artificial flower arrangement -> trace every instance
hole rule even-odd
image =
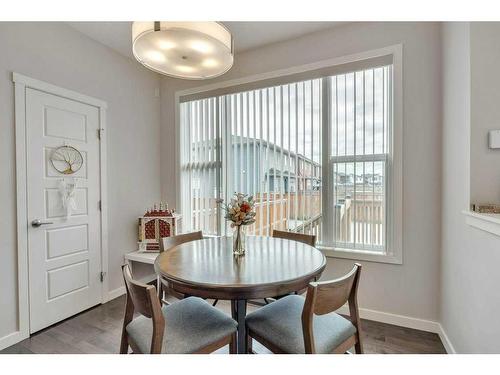
[[[222,208],[225,212],[225,219],[231,222],[231,227],[236,228],[233,237],[233,252],[237,255],[243,255],[245,251],[245,237],[241,227],[255,223],[255,218],[256,214],[255,209],[255,202],[253,196],[241,193],[235,193],[228,204],[222,204]]]

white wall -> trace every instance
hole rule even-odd
[[[490,53],[491,43],[499,41],[500,29],[497,25],[458,23],[448,23],[443,26],[443,144],[442,222],[441,323],[455,350],[459,353],[500,353],[500,322],[497,318],[500,305],[498,290],[500,283],[500,274],[497,266],[500,262],[500,238],[467,225],[461,211],[469,207],[469,185],[477,193],[486,194],[491,180],[473,181],[478,172],[474,169],[485,167],[486,144],[471,143],[471,137],[484,138],[485,125],[481,119],[500,117],[500,109],[497,103],[492,107],[500,78],[500,74],[496,68],[480,73],[483,64],[473,64],[478,60],[489,65],[498,64],[498,60],[483,61]],[[474,111],[484,111],[488,113],[487,117]],[[500,185],[498,181],[494,186],[498,189]],[[472,171],[469,178],[469,165]],[[498,161],[495,167],[498,173]],[[476,70],[472,75],[470,70]]]
[[[403,265],[394,265],[365,262],[360,289],[360,305],[365,308],[435,321],[439,313],[439,287],[441,206],[441,76],[440,25],[435,23],[365,23],[346,25],[288,41],[273,44],[237,55],[235,66],[226,74],[217,80],[222,81],[304,64],[402,43],[404,47],[404,167],[404,199],[403,206],[404,226]],[[175,160],[171,151],[175,149],[174,104],[174,91],[200,85],[200,83],[163,78],[161,90],[162,98],[162,197],[173,204],[175,200]],[[352,266],[353,261],[330,258],[324,277],[329,278],[344,272]]]
[[[0,206],[2,210],[0,217],[0,300],[2,304],[0,311],[0,338],[17,330],[17,280],[15,154],[14,108],[12,75],[13,71],[69,89],[104,100],[108,103],[107,119],[108,159],[109,254],[109,288],[114,289],[122,285],[119,265],[123,264],[123,254],[136,248],[136,218],[149,206],[160,198],[160,141],[160,100],[154,97],[154,89],[160,86],[159,76],[145,69],[137,63],[114,52],[62,23],[0,23],[0,125],[1,129],[0,144]]]
[[[493,150],[488,148],[488,131],[494,129],[500,129],[499,105],[500,101],[500,76],[498,72],[500,59],[500,22],[481,22],[472,24],[470,28],[471,50],[471,120],[473,125],[471,135],[471,203],[493,203],[500,204],[500,150]]]

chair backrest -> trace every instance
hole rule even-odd
[[[306,351],[306,353],[314,353],[314,341],[312,327],[314,315],[321,315],[330,313],[337,310],[347,302],[349,303],[350,319],[354,326],[359,330],[359,311],[357,301],[357,294],[362,265],[356,263],[351,271],[345,275],[335,280],[320,282],[312,282],[309,284],[302,314],[302,322]]]
[[[277,230],[273,230],[272,236],[276,238],[280,238],[285,239],[292,240],[304,243],[313,247],[315,246],[316,242],[316,236],[314,235],[309,235],[300,233],[285,231]]]
[[[122,271],[127,293],[126,308],[124,322],[124,329],[132,320],[135,311],[148,318],[152,318],[153,330],[150,353],[161,353],[162,342],[165,325],[165,320],[162,313],[160,301],[157,295],[155,286],[143,284],[133,279],[130,269],[128,265],[122,265]]]
[[[196,231],[198,232],[193,232],[162,238],[160,241],[160,252],[168,250],[180,244],[201,239],[203,239],[202,231]]]
[[[143,284],[133,279],[130,269],[128,265],[123,265],[122,270],[123,276],[125,283],[127,294],[134,306],[134,310],[140,313],[140,314],[149,318],[153,317],[157,310],[161,310],[160,302],[156,294],[156,288],[152,285]]]

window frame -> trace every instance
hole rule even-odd
[[[353,63],[363,60],[385,55],[392,55],[392,99],[389,110],[393,115],[388,117],[391,122],[388,127],[389,134],[390,150],[389,154],[383,154],[385,162],[386,178],[386,253],[321,245],[316,246],[328,257],[395,264],[403,264],[403,217],[402,213],[403,181],[402,175],[403,153],[403,47],[401,43],[383,48],[346,56],[325,60],[310,64],[220,82],[175,92],[176,177],[176,206],[179,212],[183,211],[182,192],[182,174],[180,160],[181,150],[180,104],[182,97],[213,90],[250,83],[265,79],[282,77],[290,74],[301,73],[316,69],[338,65]],[[343,159],[331,156],[331,130],[328,107],[323,105],[322,110],[323,123],[322,158],[322,174],[323,192],[322,196],[323,228],[333,228],[333,218],[327,214],[332,203],[333,192],[332,167],[335,159]],[[328,78],[322,80],[322,102],[326,103],[330,96]],[[325,243],[333,243],[333,230],[327,231],[323,230]],[[223,168],[222,173],[227,174]]]
[[[384,179],[385,181],[389,180],[388,176],[390,176],[390,166],[388,161],[390,153],[386,153],[382,154],[351,155],[334,156],[330,156],[328,167],[330,171],[333,171],[335,164],[367,162],[384,162]],[[388,239],[387,232],[389,215],[385,215],[385,220],[384,225],[386,244],[384,247],[384,252],[381,254],[381,251],[376,251],[364,250],[360,248],[353,248],[338,246],[330,246],[331,247],[345,251],[367,251],[365,252],[381,255],[385,255],[388,247]],[[384,204],[386,204],[386,211],[390,213],[391,209],[387,204],[388,198],[387,183],[384,192],[385,197],[384,200]],[[328,193],[330,197],[334,195],[333,191]],[[332,204],[330,200],[327,202],[330,208]],[[335,245],[335,239],[331,241]],[[326,214],[332,211],[329,209]],[[327,248],[328,246],[323,246]]]

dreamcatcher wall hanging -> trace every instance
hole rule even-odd
[[[51,163],[55,170],[64,175],[71,175],[77,172],[83,166],[83,156],[77,149],[71,146],[65,145],[55,149],[52,153],[50,159]],[[77,209],[75,199],[76,181],[75,177],[70,179],[73,181],[67,182],[64,177],[58,184],[58,189],[61,201],[62,208],[64,209],[66,217],[70,217],[73,211]]]
[[[61,201],[62,207],[64,211],[67,218],[71,217],[74,210],[76,210],[75,192],[76,188],[76,179],[68,183],[65,179],[61,179],[58,185],[58,189]]]
[[[83,163],[83,157],[81,153],[75,148],[71,146],[65,145],[57,148],[52,152],[50,159],[53,167],[59,172],[66,175],[74,174],[82,167]]]

